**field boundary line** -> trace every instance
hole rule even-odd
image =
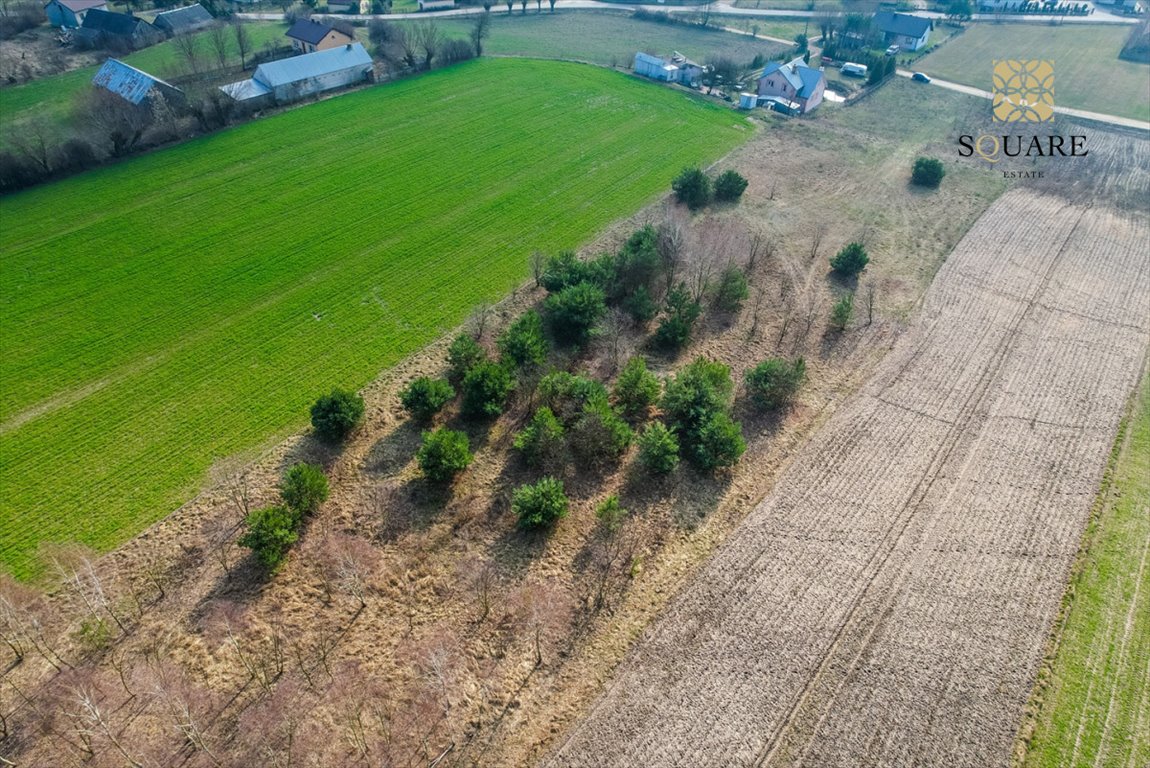
[[[1030,745],[1039,722],[1047,692],[1051,686],[1054,664],[1058,655],[1066,626],[1073,611],[1079,585],[1084,575],[1089,554],[1100,538],[1102,513],[1116,498],[1116,471],[1119,460],[1132,437],[1132,427],[1138,402],[1149,394],[1143,394],[1143,390],[1150,386],[1150,370],[1144,353],[1140,383],[1128,397],[1123,416],[1102,476],[1102,480],[1072,563],[1060,607],[1049,634],[1036,679],[1017,730],[1010,768],[1024,768]]]

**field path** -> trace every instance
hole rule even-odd
[[[1128,395],[1136,382],[1150,338],[1150,263],[1142,256],[1147,222],[1017,189],[1004,195],[977,223],[949,257],[925,299],[922,315],[861,394],[841,409],[796,459],[773,493],[752,513],[640,643],[596,706],[552,756],[550,766],[936,766],[982,768],[1008,764],[1012,743]]]

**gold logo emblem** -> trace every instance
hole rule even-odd
[[[1002,122],[1043,122],[1052,120],[1054,113],[1054,81],[1053,62],[1045,60],[995,60],[993,64],[993,113],[996,120]]]

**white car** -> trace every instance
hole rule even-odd
[[[893,56],[897,54],[900,50],[900,45],[892,45],[887,48],[885,52],[887,56]]]

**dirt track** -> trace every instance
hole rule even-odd
[[[837,414],[799,456],[775,489],[649,631],[592,711],[551,757],[548,766],[630,765],[1004,766],[1121,413],[1144,362],[1150,331],[1150,262],[1144,257],[1147,223],[1019,189],[1005,194],[963,239],[938,275],[914,329],[904,337],[863,392]]]

